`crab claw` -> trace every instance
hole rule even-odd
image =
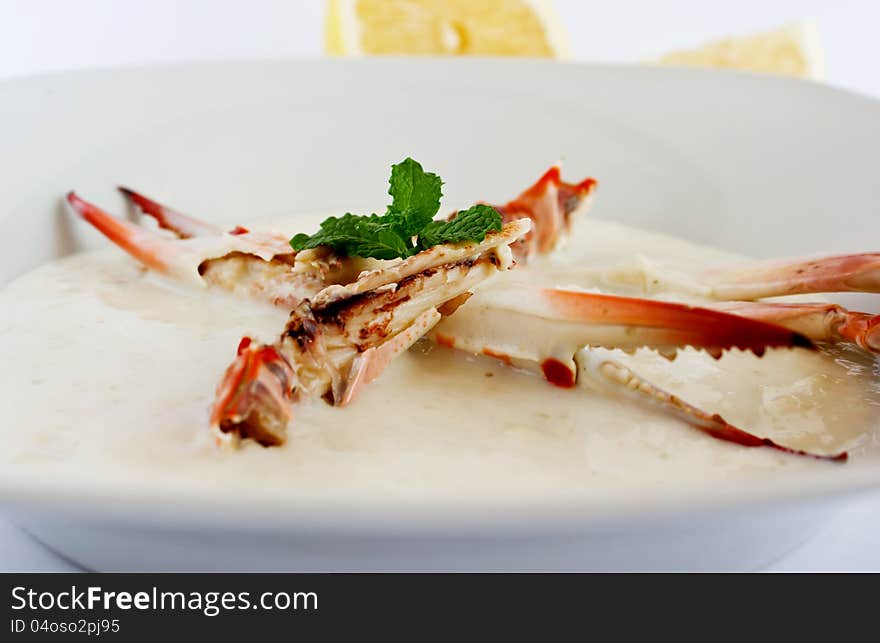
[[[159,222],[160,227],[171,230],[181,238],[175,239],[115,217],[71,192],[67,196],[67,202],[79,215],[126,252],[149,268],[175,279],[197,286],[216,286],[233,293],[256,297],[274,304],[287,307],[320,290],[323,285],[323,276],[319,270],[303,270],[295,274],[292,270],[295,254],[284,235],[246,231],[243,227],[225,233],[209,225],[174,212],[129,190],[123,190]]]
[[[802,334],[814,341],[827,343],[850,342],[869,352],[880,353],[880,315],[850,311],[836,304],[821,303],[725,302],[711,305],[713,309],[780,325]]]
[[[653,384],[616,359],[611,352],[603,349],[585,349],[578,352],[575,358],[578,368],[578,382],[587,388],[637,402],[678,418],[714,438],[747,447],[767,447],[789,454],[839,462],[847,461],[847,452],[828,455],[812,453],[783,446],[768,438],[762,438],[731,425],[718,414],[710,414]]]
[[[518,285],[498,285],[476,295],[465,309],[444,321],[433,331],[432,336],[437,343],[491,356],[520,367],[540,371],[549,382],[564,387],[573,387],[576,382],[577,370],[572,356],[585,346],[633,350],[643,347],[653,349],[667,356],[674,356],[678,348],[689,346],[704,350],[717,358],[726,350],[734,348],[751,351],[760,356],[767,348],[788,347],[814,348],[810,340],[798,333],[777,325],[709,309],[668,302],[570,290],[534,288]]]
[[[251,231],[242,226],[236,226],[230,230],[226,231],[219,227],[178,212],[125,187],[119,187],[120,191],[134,202],[143,212],[156,220],[160,228],[171,231],[183,240],[197,237],[208,238],[226,238],[230,235],[236,237],[234,247],[235,251],[253,255],[267,261],[284,257],[288,264],[294,253],[285,235]]]
[[[710,271],[704,274],[702,280],[710,287],[715,298],[748,300],[785,295],[830,292],[880,292],[880,253],[861,253],[856,254],[804,259],[771,260],[752,263],[742,267]]]
[[[553,250],[570,230],[575,218],[586,210],[597,183],[595,179],[588,178],[575,185],[561,181],[560,166],[554,165],[534,184],[513,200],[503,205],[493,206],[500,212],[505,223],[524,217],[531,219],[533,223],[532,231],[512,247],[518,259],[526,261],[538,254],[546,254]]]
[[[72,191],[66,195],[67,202],[79,216],[88,222],[118,246],[149,268],[179,278],[192,279],[192,267],[194,255],[191,249],[144,228],[113,216],[102,209],[82,199]]]
[[[277,445],[284,442],[288,423],[292,418],[291,399],[295,377],[293,370],[288,363],[273,346],[254,343],[249,337],[244,337],[239,344],[236,359],[227,369],[217,389],[210,419],[211,428],[219,445],[235,445],[241,439],[250,438],[265,446]]]
[[[194,237],[218,235],[222,233],[221,229],[213,225],[185,215],[152,200],[126,187],[121,186],[117,188],[146,214],[154,218],[160,227],[173,232],[182,239]]]

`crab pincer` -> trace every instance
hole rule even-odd
[[[681,348],[690,347],[705,351],[717,359],[728,349],[748,350],[761,357],[767,349],[786,348],[815,349],[810,339],[796,330],[758,319],[740,316],[719,310],[674,303],[563,289],[532,288],[519,285],[500,285],[480,292],[459,313],[443,321],[431,333],[436,342],[445,346],[495,358],[513,366],[541,374],[551,384],[565,388],[581,387],[607,395],[621,397],[680,419],[715,438],[750,447],[762,446],[793,454],[837,461],[846,460],[846,454],[820,455],[788,448],[729,424],[721,416],[704,411],[654,384],[620,361],[610,349],[634,350],[645,347],[670,358]]]
[[[515,365],[541,372],[551,383],[565,387],[575,386],[577,371],[573,356],[584,346],[631,351],[640,348],[648,348],[672,357],[679,348],[689,346],[703,350],[717,358],[727,349],[749,350],[759,356],[768,348],[796,347],[813,348],[812,342],[803,335],[778,325],[705,308],[676,303],[557,288],[533,288],[528,286],[499,284],[476,295],[462,311],[445,321],[431,333],[439,344],[493,356]]]
[[[526,217],[532,220],[533,228],[526,236],[514,245],[514,251],[518,260],[527,261],[537,256],[550,253],[566,238],[577,218],[588,209],[593,194],[598,184],[594,178],[587,178],[575,184],[562,182],[560,166],[557,164],[548,169],[536,182],[514,199],[502,205],[493,206],[501,213],[503,221],[507,222]]]
[[[113,216],[97,206],[80,198],[74,191],[67,193],[66,200],[70,205],[82,218],[104,234],[111,241],[150,269],[179,278],[192,277],[191,270],[192,257],[189,249],[130,222]]]
[[[119,191],[133,202],[141,211],[155,219],[160,228],[171,231],[181,239],[203,236],[212,236],[222,234],[223,230],[219,227],[181,213],[157,202],[135,191],[125,187],[119,186]]]
[[[228,231],[174,211],[126,188],[123,192],[134,200],[143,211],[155,219],[161,228],[171,231],[176,238],[114,216],[96,205],[84,200],[71,191],[67,196],[67,202],[78,215],[146,267],[174,279],[201,287],[210,286],[288,308],[324,288],[330,267],[317,253],[304,253],[308,258],[295,267],[296,254],[283,235],[261,232],[252,232],[240,227]]]
[[[579,382],[588,389],[629,400],[678,418],[698,430],[716,439],[747,447],[765,447],[788,454],[835,462],[844,462],[849,458],[846,451],[829,454],[818,454],[781,445],[769,438],[757,436],[727,422],[720,414],[707,412],[654,384],[617,359],[612,352],[605,349],[582,349],[575,357],[578,366]]]

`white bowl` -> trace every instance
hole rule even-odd
[[[70,219],[60,197],[73,186],[99,203],[122,205],[113,187],[122,182],[174,197],[175,204],[228,221],[243,211],[268,216],[293,211],[333,211],[371,207],[389,164],[409,154],[443,171],[451,204],[509,192],[511,176],[529,176],[561,156],[574,176],[590,174],[602,179],[601,196],[592,214],[757,256],[868,250],[878,229],[880,103],[861,97],[798,80],[696,70],[485,60],[318,60],[170,66],[58,74],[0,83],[0,216],[3,224],[0,281],[98,240]],[[880,487],[880,456],[876,447],[848,464],[759,484],[743,481],[645,504],[632,500],[598,508],[566,504],[476,511],[404,507],[317,507],[277,501],[240,506],[182,491],[173,497],[74,486],[36,472],[27,479],[0,473],[0,502],[38,539],[89,568],[109,570],[151,569],[354,570],[441,569],[749,569],[765,564],[804,540],[849,494]],[[877,308],[877,298],[849,296],[844,303],[863,309]],[[4,400],[7,422],[15,422],[14,400]]]

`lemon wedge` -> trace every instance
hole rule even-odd
[[[823,54],[817,30],[813,23],[801,22],[772,31],[740,37],[734,37],[707,43],[699,48],[668,53],[657,60],[660,64],[728,68],[790,75],[821,80],[824,76]]]
[[[326,17],[325,50],[330,55],[398,54],[413,55],[477,55],[490,56],[565,57],[569,56],[569,44],[555,9],[547,0],[328,0]]]

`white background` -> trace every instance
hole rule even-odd
[[[323,2],[313,0],[0,0],[0,79],[54,70],[160,62],[321,55]],[[808,17],[818,25],[825,52],[828,83],[880,98],[880,38],[876,37],[880,20],[880,3],[875,0],[740,0],[733,2],[698,0],[557,0],[557,5],[570,36],[575,59],[607,61],[639,61],[675,49],[696,45],[707,39],[771,28]],[[771,566],[772,570],[880,570],[880,493],[855,500],[808,543]],[[0,516],[0,570],[70,570],[76,567],[42,548]]]

